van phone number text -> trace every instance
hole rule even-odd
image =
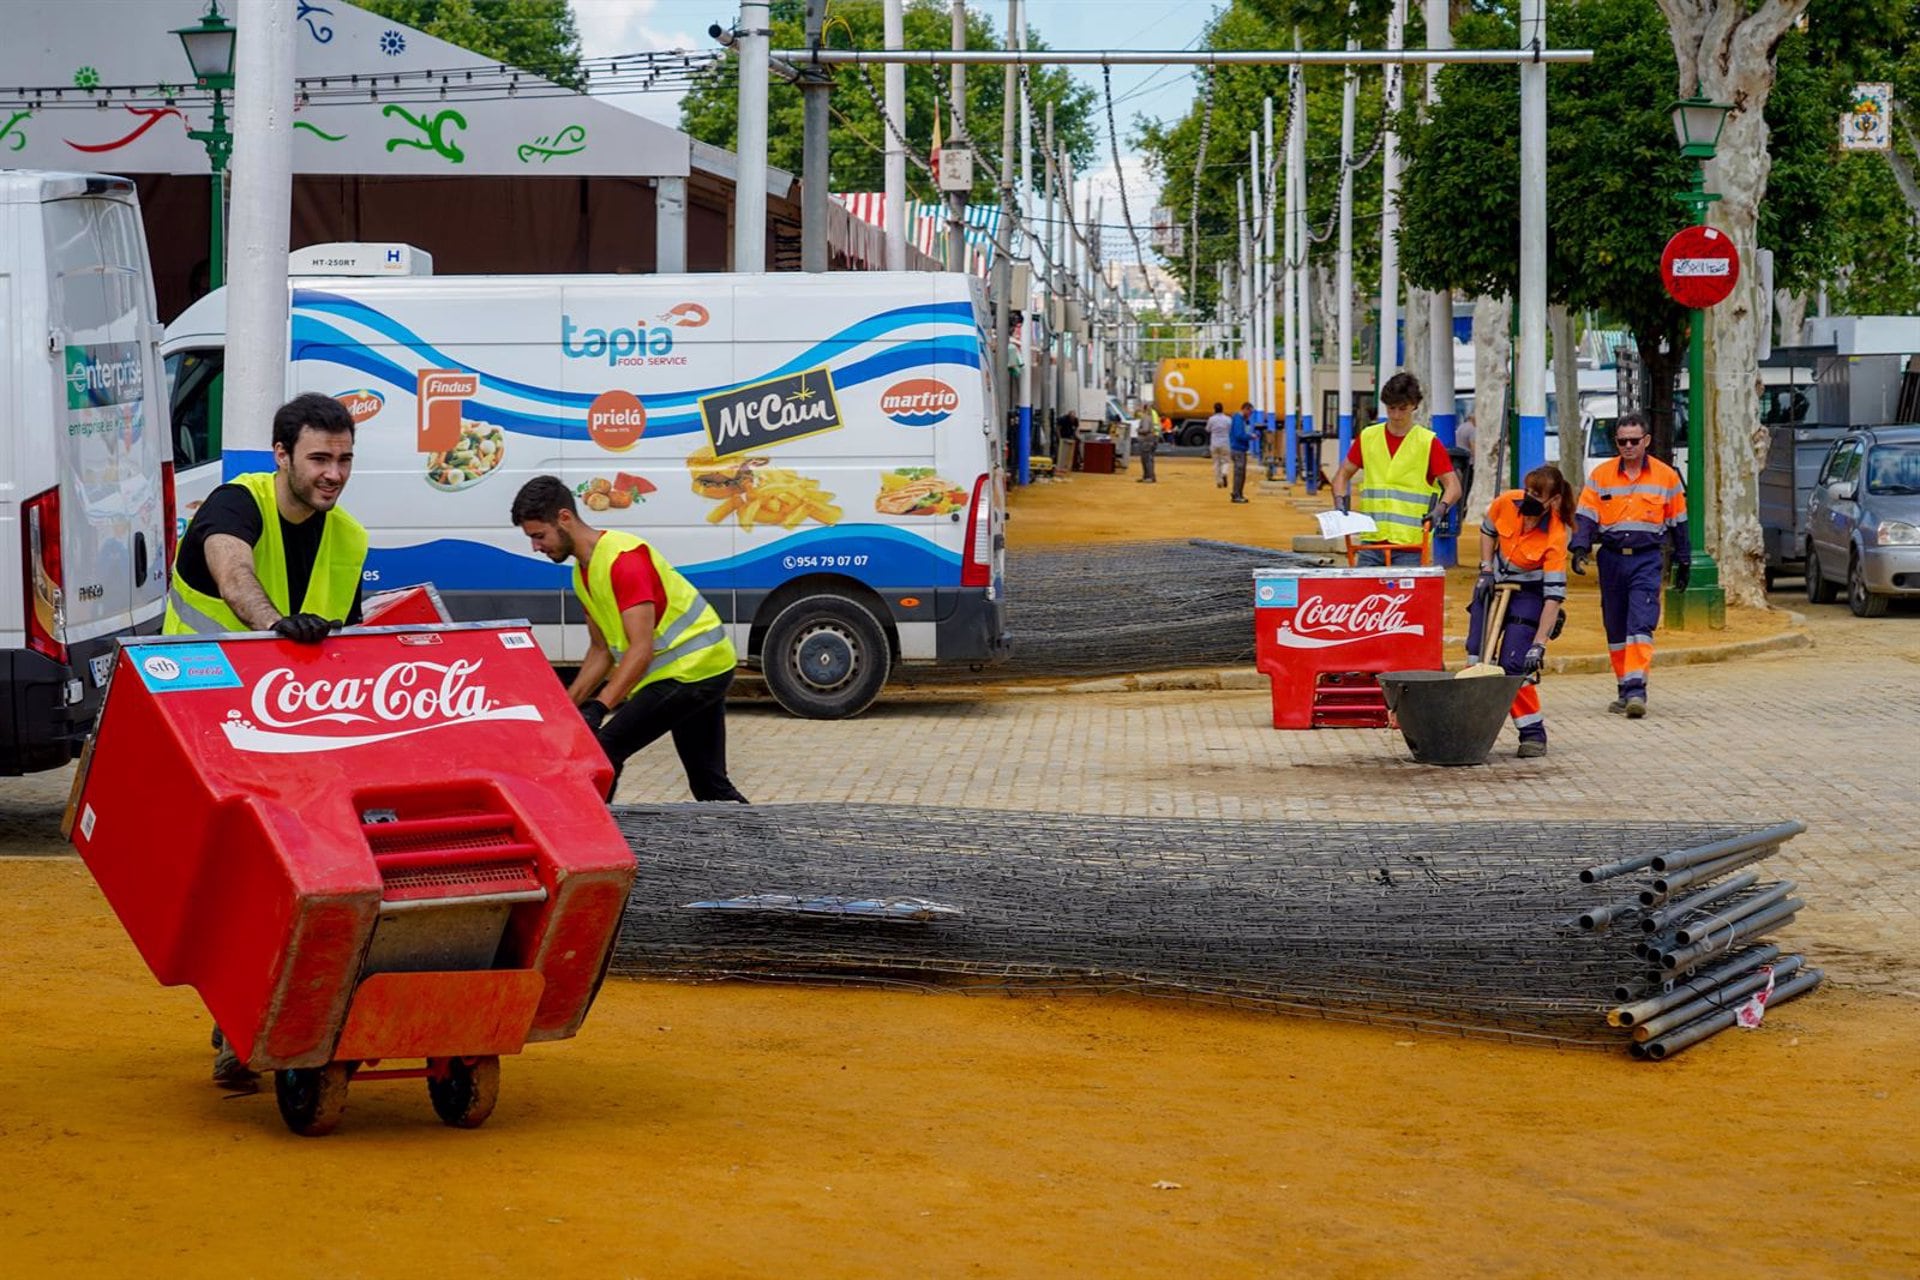
[[[849,554],[845,555],[790,555],[782,558],[782,566],[788,570],[803,568],[848,568],[865,567],[869,562],[869,556],[862,554]]]

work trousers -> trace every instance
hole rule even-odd
[[[1141,461],[1142,471],[1142,479],[1147,482],[1157,482],[1156,467],[1157,442],[1147,443],[1143,442],[1136,446]]]
[[[1233,499],[1244,498],[1244,489],[1248,466],[1249,454],[1244,450],[1231,450],[1230,453]]]
[[[1508,674],[1522,674],[1527,653],[1534,643],[1544,605],[1544,596],[1537,586],[1530,590],[1524,587],[1513,594],[1506,613],[1495,662]],[[1510,713],[1522,741],[1547,741],[1547,734],[1538,684],[1521,686],[1511,705]],[[1478,662],[1482,647],[1485,601],[1477,595],[1469,605],[1469,623],[1466,647],[1470,658]]]
[[[1657,546],[1626,555],[1610,550],[1602,543],[1597,558],[1602,618],[1620,700],[1645,700],[1654,651],[1653,636],[1661,615],[1662,554]]]
[[[625,760],[662,736],[671,734],[695,800],[748,802],[728,778],[726,756],[725,696],[735,674],[730,671],[698,681],[684,682],[667,679],[643,687],[614,711],[599,730],[599,742],[615,771],[616,786]]]
[[[1230,448],[1226,445],[1211,445],[1210,449],[1215,479],[1217,487],[1227,487],[1229,482],[1230,462]]]

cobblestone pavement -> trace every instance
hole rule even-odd
[[[1605,713],[1610,677],[1552,675],[1542,687],[1552,746],[1545,759],[1518,761],[1510,726],[1487,768],[1443,769],[1412,764],[1397,734],[1386,730],[1283,732],[1272,730],[1265,691],[1172,691],[1114,694],[978,694],[962,689],[890,695],[860,719],[841,722],[799,722],[769,705],[736,706],[730,714],[731,772],[755,802],[842,800],[1191,817],[1435,820],[1513,815],[1518,829],[1529,818],[1682,817],[1749,821],[1799,819],[1809,827],[1768,868],[1798,880],[1809,904],[1792,935],[1839,981],[1920,996],[1912,968],[1920,949],[1920,790],[1913,761],[1920,735],[1920,612],[1908,607],[1880,620],[1855,620],[1840,606],[1810,610],[1813,649],[1714,665],[1654,670],[1651,715],[1638,723]],[[0,855],[63,852],[57,828],[70,771],[0,781]],[[686,798],[684,775],[664,741],[629,762],[617,799],[635,802]]]

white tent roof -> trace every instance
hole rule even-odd
[[[551,83],[522,71],[512,97],[497,63],[339,0],[281,0],[298,8],[296,70],[311,98],[297,106],[293,164],[296,173],[343,174],[679,177],[716,166],[696,162],[691,137],[592,97],[555,90]],[[204,174],[209,170],[205,149],[186,132],[208,127],[209,95],[193,88],[190,67],[173,29],[196,24],[206,0],[16,0],[9,8],[8,39],[0,44],[0,104],[0,162],[9,166],[132,173]],[[173,107],[148,89],[138,98],[113,86],[180,85]],[[792,176],[770,169],[770,189],[785,192]],[[460,72],[441,98],[441,74]]]

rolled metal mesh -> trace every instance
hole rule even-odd
[[[1010,659],[995,670],[1009,676],[1098,675],[1184,667],[1250,665],[1254,656],[1252,570],[1267,566],[1303,568],[1326,563],[1326,558],[1233,543],[1197,539],[1186,542],[1113,543],[1009,552],[1007,617],[1015,641]]]
[[[1632,887],[1618,880],[1582,885],[1582,869],[1772,833],[1767,852],[1791,829],[1712,823],[1473,822],[1444,824],[1237,822],[846,804],[742,806],[692,804],[617,808],[614,813],[640,868],[613,963],[624,974],[1122,990],[1259,1006],[1327,1017],[1575,1044],[1621,1043],[1604,1019],[1621,990],[1644,990],[1650,963],[1630,949],[1643,935],[1632,911],[1610,937],[1580,929],[1578,917]]]

